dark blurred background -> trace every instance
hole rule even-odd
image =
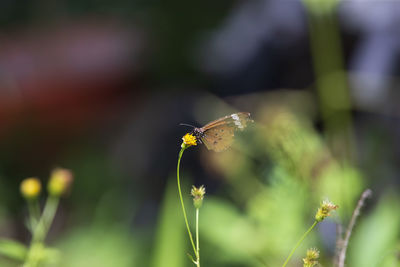
[[[254,126],[238,137],[234,148],[222,153],[208,152],[204,146],[191,147],[184,154],[182,162],[182,178],[188,206],[190,184],[205,185],[207,192],[201,226],[203,266],[278,266],[310,223],[320,200],[328,197],[341,206],[337,218],[321,226],[309,243],[321,250],[323,265],[330,266],[334,252],[335,222],[347,224],[360,193],[369,186],[374,193],[349,252],[349,266],[398,266],[396,255],[399,251],[399,180],[399,110],[400,6],[399,1],[271,0],[243,1],[90,1],[86,0],[40,1],[5,0],[0,3],[0,235],[29,244],[30,236],[25,227],[26,205],[19,192],[19,184],[26,177],[37,176],[45,184],[52,169],[60,166],[72,170],[75,178],[70,194],[63,198],[47,241],[60,250],[62,258],[55,266],[191,266],[186,254],[190,249],[178,201],[175,177],[177,158],[183,135],[191,129],[178,124],[187,123],[198,126],[236,111],[248,111],[253,114]],[[297,256],[297,266],[301,266],[305,247]],[[17,266],[4,258],[4,265]]]

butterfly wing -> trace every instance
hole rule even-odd
[[[209,150],[213,150],[216,152],[220,152],[225,150],[230,147],[233,142],[234,138],[234,132],[235,128],[224,124],[220,124],[220,125],[215,126],[208,129],[204,131],[203,138],[202,136],[201,140]]]
[[[234,138],[234,134],[236,130],[242,130],[246,127],[248,123],[252,121],[250,118],[250,113],[244,112],[239,112],[219,119],[209,123],[200,129],[203,134],[201,140],[206,146],[209,150],[213,150],[217,152],[223,151],[230,147],[233,142]]]
[[[243,130],[247,125],[247,123],[252,121],[250,118],[250,113],[246,112],[238,112],[240,113],[235,113],[221,118],[211,122],[202,127],[205,130],[222,125],[228,125],[240,130]]]

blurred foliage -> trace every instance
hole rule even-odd
[[[337,220],[347,222],[362,189],[361,174],[353,167],[340,166],[331,155],[309,120],[302,114],[294,114],[287,106],[280,104],[262,106],[260,110],[254,114],[257,125],[242,140],[247,144],[238,144],[238,151],[215,154],[209,153],[207,163],[226,176],[226,180],[235,191],[230,197],[243,208],[240,213],[232,203],[225,203],[220,200],[211,201],[206,198],[203,214],[203,224],[202,233],[216,246],[224,248],[223,253],[231,253],[236,256],[229,257],[230,261],[247,262],[247,266],[258,266],[250,264],[247,258],[251,257],[272,266],[280,265],[284,256],[296,242],[299,237],[312,222],[318,203],[327,197],[340,206]],[[303,245],[315,245],[316,235]],[[244,146],[246,155],[239,152]],[[305,251],[298,251],[299,258]],[[258,150],[252,154],[252,148]]]
[[[135,237],[129,233],[129,230],[123,225],[96,225],[77,227],[69,232],[58,242],[57,246],[62,252],[62,257],[61,262],[53,266],[74,266],[78,267],[89,266],[134,266],[140,252],[139,246],[135,241]]]
[[[168,104],[153,113],[152,108],[157,108],[169,100],[179,112],[195,116],[196,120],[203,123],[236,111],[236,107],[252,113],[255,123],[244,132],[237,135],[234,147],[226,152],[213,153],[200,146],[190,148],[191,153],[186,152],[182,164],[186,172],[182,177],[190,222],[194,219],[189,197],[190,187],[189,178],[201,176],[207,190],[200,216],[201,257],[203,266],[240,267],[280,266],[297,240],[313,221],[319,203],[327,197],[340,207],[332,218],[321,223],[303,243],[290,263],[300,267],[307,248],[316,246],[320,251],[320,262],[329,267],[334,261],[336,224],[347,226],[361,192],[368,186],[374,191],[374,199],[368,202],[357,222],[348,249],[347,266],[399,266],[400,242],[400,225],[398,184],[394,184],[397,169],[390,164],[396,154],[392,143],[383,136],[370,133],[366,142],[357,147],[350,95],[337,18],[339,0],[303,0],[309,25],[310,50],[314,66],[315,84],[304,90],[283,90],[222,98],[198,91],[186,107],[174,94],[174,101],[162,94],[146,99],[155,106],[146,106],[152,116],[143,118],[144,123],[139,126],[125,117],[123,123],[133,123],[135,133],[142,127],[149,127],[147,133],[132,141],[140,156],[150,161],[152,170],[157,172],[160,164],[144,145],[140,151],[139,144],[153,144],[160,159],[174,158],[178,155],[161,145],[164,135],[170,137],[172,126],[163,132],[159,132],[150,127],[151,123],[168,122],[164,117],[155,118],[154,114],[168,113]],[[94,139],[115,133],[114,123],[109,132],[97,129],[78,140],[49,139],[58,132],[50,127],[35,126],[33,121],[16,128],[3,145],[0,167],[0,226],[1,233],[0,246],[0,266],[18,266],[17,261],[26,258],[28,239],[23,219],[26,214],[17,185],[23,176],[42,174],[47,166],[56,162],[73,170],[76,178],[73,190],[62,203],[49,234],[49,244],[58,250],[44,249],[51,259],[46,266],[72,266],[124,267],[133,266],[172,267],[190,266],[190,261],[185,254],[191,250],[179,204],[173,167],[169,169],[171,173],[164,173],[161,182],[152,173],[144,175],[120,169],[114,161],[122,160],[110,152],[120,136],[111,136],[108,144]],[[66,1],[64,5],[51,4],[47,1],[25,3],[20,1],[6,1],[0,12],[0,21],[3,27],[50,21],[60,14],[72,20],[80,16],[118,16],[131,24],[136,19],[149,28],[147,34],[153,38],[149,46],[153,49],[147,63],[150,67],[145,85],[171,85],[190,83],[204,73],[199,73],[192,57],[200,35],[208,33],[224,20],[234,2],[214,1],[191,3],[179,0],[174,2],[149,1]],[[53,146],[61,150],[53,154],[41,165],[46,152],[53,152]],[[180,136],[175,136],[176,140],[168,140],[179,151]],[[208,84],[208,77],[202,77],[198,83]],[[64,140],[64,150],[57,146],[59,140]],[[146,162],[132,156],[127,161]],[[379,179],[369,180],[371,173],[379,175]],[[182,92],[192,94],[185,86]],[[42,144],[49,145],[42,152]],[[356,153],[361,154],[357,163]],[[135,105],[139,111],[143,106]]]
[[[0,242],[0,254],[3,255],[7,256],[9,258],[14,259],[19,261],[23,261],[25,259],[27,252],[27,247],[19,242],[12,240],[5,239],[1,239]]]
[[[372,213],[362,220],[355,231],[349,253],[349,266],[385,266],[389,267],[394,266],[399,266],[398,254],[399,252],[399,246],[398,248],[400,233],[400,213],[396,212],[400,209],[400,200],[398,196],[390,193],[383,197],[375,208]]]
[[[156,237],[154,241],[155,245],[152,259],[150,261],[152,262],[151,266],[155,267],[172,266],[178,267],[187,265],[187,261],[188,259],[183,252],[189,249],[185,244],[187,245],[183,217],[181,213],[181,208],[177,197],[175,179],[171,178],[166,188],[166,190],[163,202],[163,206],[160,213],[158,221],[158,227]]]
[[[200,235],[202,262],[204,266],[279,266],[300,236],[312,224],[319,202],[328,197],[340,207],[333,218],[311,233],[296,253],[292,263],[300,263],[307,247],[317,247],[321,252],[321,262],[329,266],[332,262],[335,242],[327,242],[332,231],[332,222],[347,225],[360,194],[365,187],[366,181],[360,171],[350,163],[340,163],[330,152],[323,139],[313,126],[313,117],[307,109],[300,110],[288,100],[289,91],[279,99],[266,94],[260,94],[253,98],[254,119],[256,123],[245,132],[236,136],[237,141],[232,149],[221,153],[213,153],[200,146],[189,148],[194,153],[200,153],[203,165],[209,174],[222,177],[222,187],[217,191],[206,195],[200,215]],[[127,201],[118,193],[123,189],[113,186],[110,180],[101,180],[108,175],[101,172],[105,169],[103,157],[88,153],[89,161],[83,156],[72,161],[76,169],[76,188],[69,197],[80,199],[93,198],[97,200],[95,207],[89,214],[84,214],[91,202],[78,204],[76,221],[69,222],[70,229],[58,236],[55,246],[61,253],[61,266],[166,266],[176,267],[189,265],[190,261],[185,254],[190,251],[177,195],[175,178],[170,178],[166,187],[156,227],[151,228],[149,232],[141,233],[141,229],[132,229],[125,214],[129,206],[122,205]],[[351,239],[348,257],[349,266],[376,266],[383,262],[387,266],[397,266],[399,216],[396,212],[399,201],[396,195],[381,198],[376,208],[370,208],[367,214],[363,213]],[[97,182],[110,185],[100,196],[83,177],[92,175],[90,165],[99,166],[97,176],[102,178]],[[189,173],[182,174],[190,220],[194,220],[189,197],[190,187],[188,183]],[[232,112],[220,107],[230,107],[225,102],[219,102],[221,114]],[[7,245],[2,250],[18,255],[18,251]],[[82,223],[82,217],[92,217],[91,223]],[[183,163],[184,171],[192,171],[186,167],[189,163],[187,158]],[[4,258],[0,263],[4,266],[9,266]],[[303,97],[303,105],[308,102],[307,97]],[[134,204],[131,211],[139,212]],[[240,101],[252,102],[250,97]],[[83,198],[78,194],[85,194],[88,187],[87,195]]]

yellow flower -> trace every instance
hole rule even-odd
[[[188,133],[182,137],[183,143],[182,142],[182,147],[196,146],[197,144],[197,140],[195,136],[189,133]]]
[[[315,216],[315,219],[319,222],[323,221],[326,217],[330,216],[330,212],[337,209],[338,207],[338,205],[334,205],[333,203],[328,200],[324,200],[321,204]]]
[[[319,252],[316,248],[310,248],[312,249],[308,249],[306,254],[306,258],[303,258],[303,267],[312,267],[318,264]]]
[[[48,185],[48,191],[51,195],[56,196],[60,196],[66,192],[69,188],[73,180],[73,176],[71,171],[67,169],[59,168],[57,168],[52,171]]]
[[[198,188],[193,185],[192,187],[191,194],[193,197],[193,201],[195,208],[199,209],[202,205],[203,199],[206,192],[205,191],[205,187],[203,185]]]
[[[23,180],[20,186],[20,190],[22,195],[27,199],[31,199],[35,198],[40,194],[41,190],[41,184],[40,180],[34,177],[33,177]]]

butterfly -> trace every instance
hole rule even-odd
[[[197,141],[204,144],[208,150],[213,150],[216,152],[220,152],[225,150],[230,147],[233,142],[234,138],[235,131],[240,130],[244,130],[249,122],[253,122],[250,117],[250,113],[246,112],[239,112],[223,117],[211,122],[200,128],[194,127],[192,133],[196,138]],[[181,125],[187,125],[186,123]]]

